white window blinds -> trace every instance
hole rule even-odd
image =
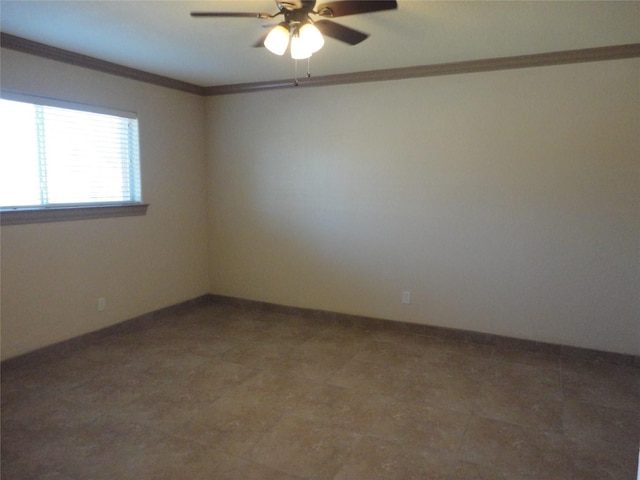
[[[134,114],[97,111],[92,107],[58,102],[45,99],[29,101],[2,98],[0,102],[0,208],[135,203],[141,202],[138,136],[138,124]]]

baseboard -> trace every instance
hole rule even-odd
[[[211,295],[207,294],[137,316],[107,327],[59,342],[1,361],[2,368],[10,368],[32,364],[36,365],[49,360],[64,357],[78,350],[109,336],[148,327],[161,318],[190,310],[211,303]]]
[[[459,329],[383,319],[311,309],[299,307],[287,306],[265,302],[212,294],[209,299],[215,303],[225,303],[247,308],[293,314],[336,321],[353,325],[373,326],[411,333],[492,346],[505,349],[511,349],[559,356],[560,358],[640,367],[640,356],[636,355],[611,352],[559,344],[555,344]]]
[[[355,327],[368,328],[379,328],[491,346],[503,349],[510,349],[554,355],[566,359],[640,367],[640,356],[528,340],[472,331],[361,316],[299,307],[289,306],[214,294],[207,294],[126,320],[117,324],[1,361],[2,368],[11,368],[31,364],[40,364],[54,358],[64,357],[101,339],[112,335],[151,327],[164,317],[186,312],[212,304],[224,304],[246,309],[297,315],[308,318],[337,322]]]

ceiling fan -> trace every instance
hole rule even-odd
[[[191,16],[196,18],[209,17],[220,17],[274,19],[279,16],[283,16],[283,20],[252,46],[257,47],[265,46],[269,51],[278,55],[283,55],[289,46],[292,59],[307,59],[324,45],[323,35],[333,38],[351,45],[359,44],[367,38],[368,34],[344,26],[326,19],[358,14],[397,9],[397,0],[342,0],[321,4],[316,7],[316,0],[283,0],[275,2],[278,10],[275,14],[240,12],[191,12]],[[311,18],[316,16],[324,18],[315,21]]]

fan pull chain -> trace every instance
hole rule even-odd
[[[294,58],[294,86],[299,86],[298,73],[298,60]],[[311,78],[310,67],[310,57],[308,57],[307,60],[307,67],[306,78]]]
[[[294,86],[299,86],[298,73],[298,60],[294,58]],[[311,78],[310,67],[310,57],[308,57],[307,60],[307,67],[306,78]]]

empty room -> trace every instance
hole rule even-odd
[[[1,479],[234,479],[639,480],[640,412],[640,2],[627,1],[450,1],[388,0],[106,1],[1,1],[0,6],[0,169]]]

